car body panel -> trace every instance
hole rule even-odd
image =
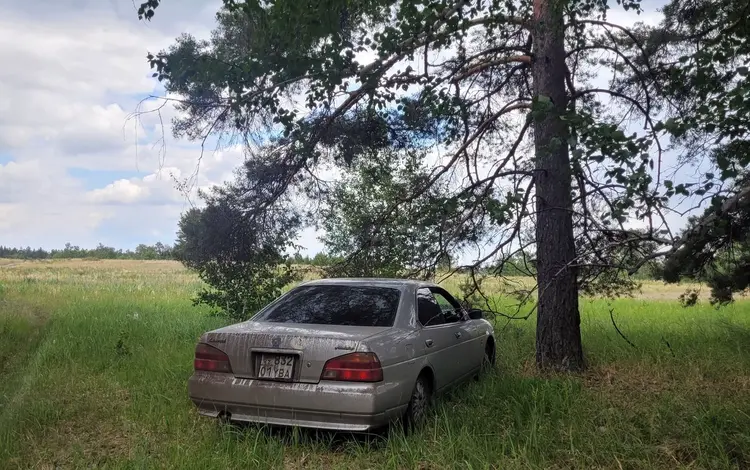
[[[461,323],[461,330],[467,339],[465,351],[467,360],[476,363],[481,363],[484,358],[486,345],[488,338],[494,334],[490,323],[485,320],[475,320]]]
[[[386,381],[377,383],[351,383],[323,381],[317,384],[299,383],[282,383],[269,381],[237,378],[230,374],[224,374],[196,372],[188,381],[189,396],[202,414],[215,417],[228,412],[233,420],[257,422],[275,425],[285,425],[354,431],[362,431],[384,425],[401,415],[407,406],[402,401],[399,382]]]
[[[465,314],[461,321],[425,328],[419,322],[417,308],[417,289],[425,287],[438,288],[433,284],[419,281],[383,279],[327,279],[300,284],[305,285],[345,285],[394,287],[401,291],[397,312],[392,327],[368,327],[264,322],[254,321],[265,309],[249,320],[205,333],[200,340],[226,353],[230,359],[232,373],[196,371],[188,381],[188,394],[201,413],[208,416],[231,415],[231,419],[272,424],[358,431],[379,427],[401,416],[406,409],[418,376],[427,369],[433,377],[433,389],[439,392],[477,373],[483,360],[486,343],[493,335],[492,325],[486,320],[470,320]],[[377,355],[383,370],[383,380],[375,383],[364,383],[320,380],[325,360],[352,352],[372,352]],[[295,355],[294,375],[289,381],[262,380],[257,378],[257,367],[254,356],[264,352],[281,352]],[[282,296],[266,308],[283,300]],[[433,346],[426,346],[429,339]]]
[[[220,349],[229,356],[232,369],[238,378],[257,378],[257,356],[263,353],[285,353],[293,355],[296,359],[294,369],[294,381],[315,383],[319,381],[324,364],[329,359],[346,353],[355,351],[362,340],[391,329],[382,327],[363,327],[328,325],[324,328],[317,328],[313,325],[269,323],[247,321],[206,334],[205,342]]]
[[[460,331],[459,324],[448,324],[421,329],[419,335],[424,354],[434,373],[435,389],[439,391],[450,385],[458,378],[461,369],[463,342],[455,335]]]

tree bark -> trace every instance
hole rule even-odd
[[[537,269],[539,298],[537,307],[536,362],[539,367],[561,370],[578,370],[584,367],[580,330],[580,320],[576,274],[574,266],[575,250],[572,216],[571,172],[567,141],[569,128],[560,116],[566,111],[564,22],[563,15],[564,0],[534,0],[534,21],[533,32],[534,56],[532,64],[535,101],[532,111],[534,121],[535,161]]]

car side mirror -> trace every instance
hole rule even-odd
[[[480,309],[473,308],[468,310],[468,315],[470,319],[482,319],[483,317],[483,311]]]

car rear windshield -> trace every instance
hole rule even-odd
[[[303,286],[295,289],[277,303],[254,319],[258,321],[309,324],[365,326],[388,327],[394,323],[401,293],[398,289],[385,287],[328,285],[326,286]]]

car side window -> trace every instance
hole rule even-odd
[[[432,289],[432,293],[441,310],[443,316],[446,323],[451,323],[459,321],[461,319],[462,313],[460,305],[446,292],[445,292],[440,289]]]
[[[454,312],[455,308],[442,294],[438,292],[434,292],[433,295],[440,308],[443,313]]]
[[[421,288],[417,290],[417,314],[419,322],[424,326],[434,326],[444,324],[445,320],[442,310],[429,288]]]

